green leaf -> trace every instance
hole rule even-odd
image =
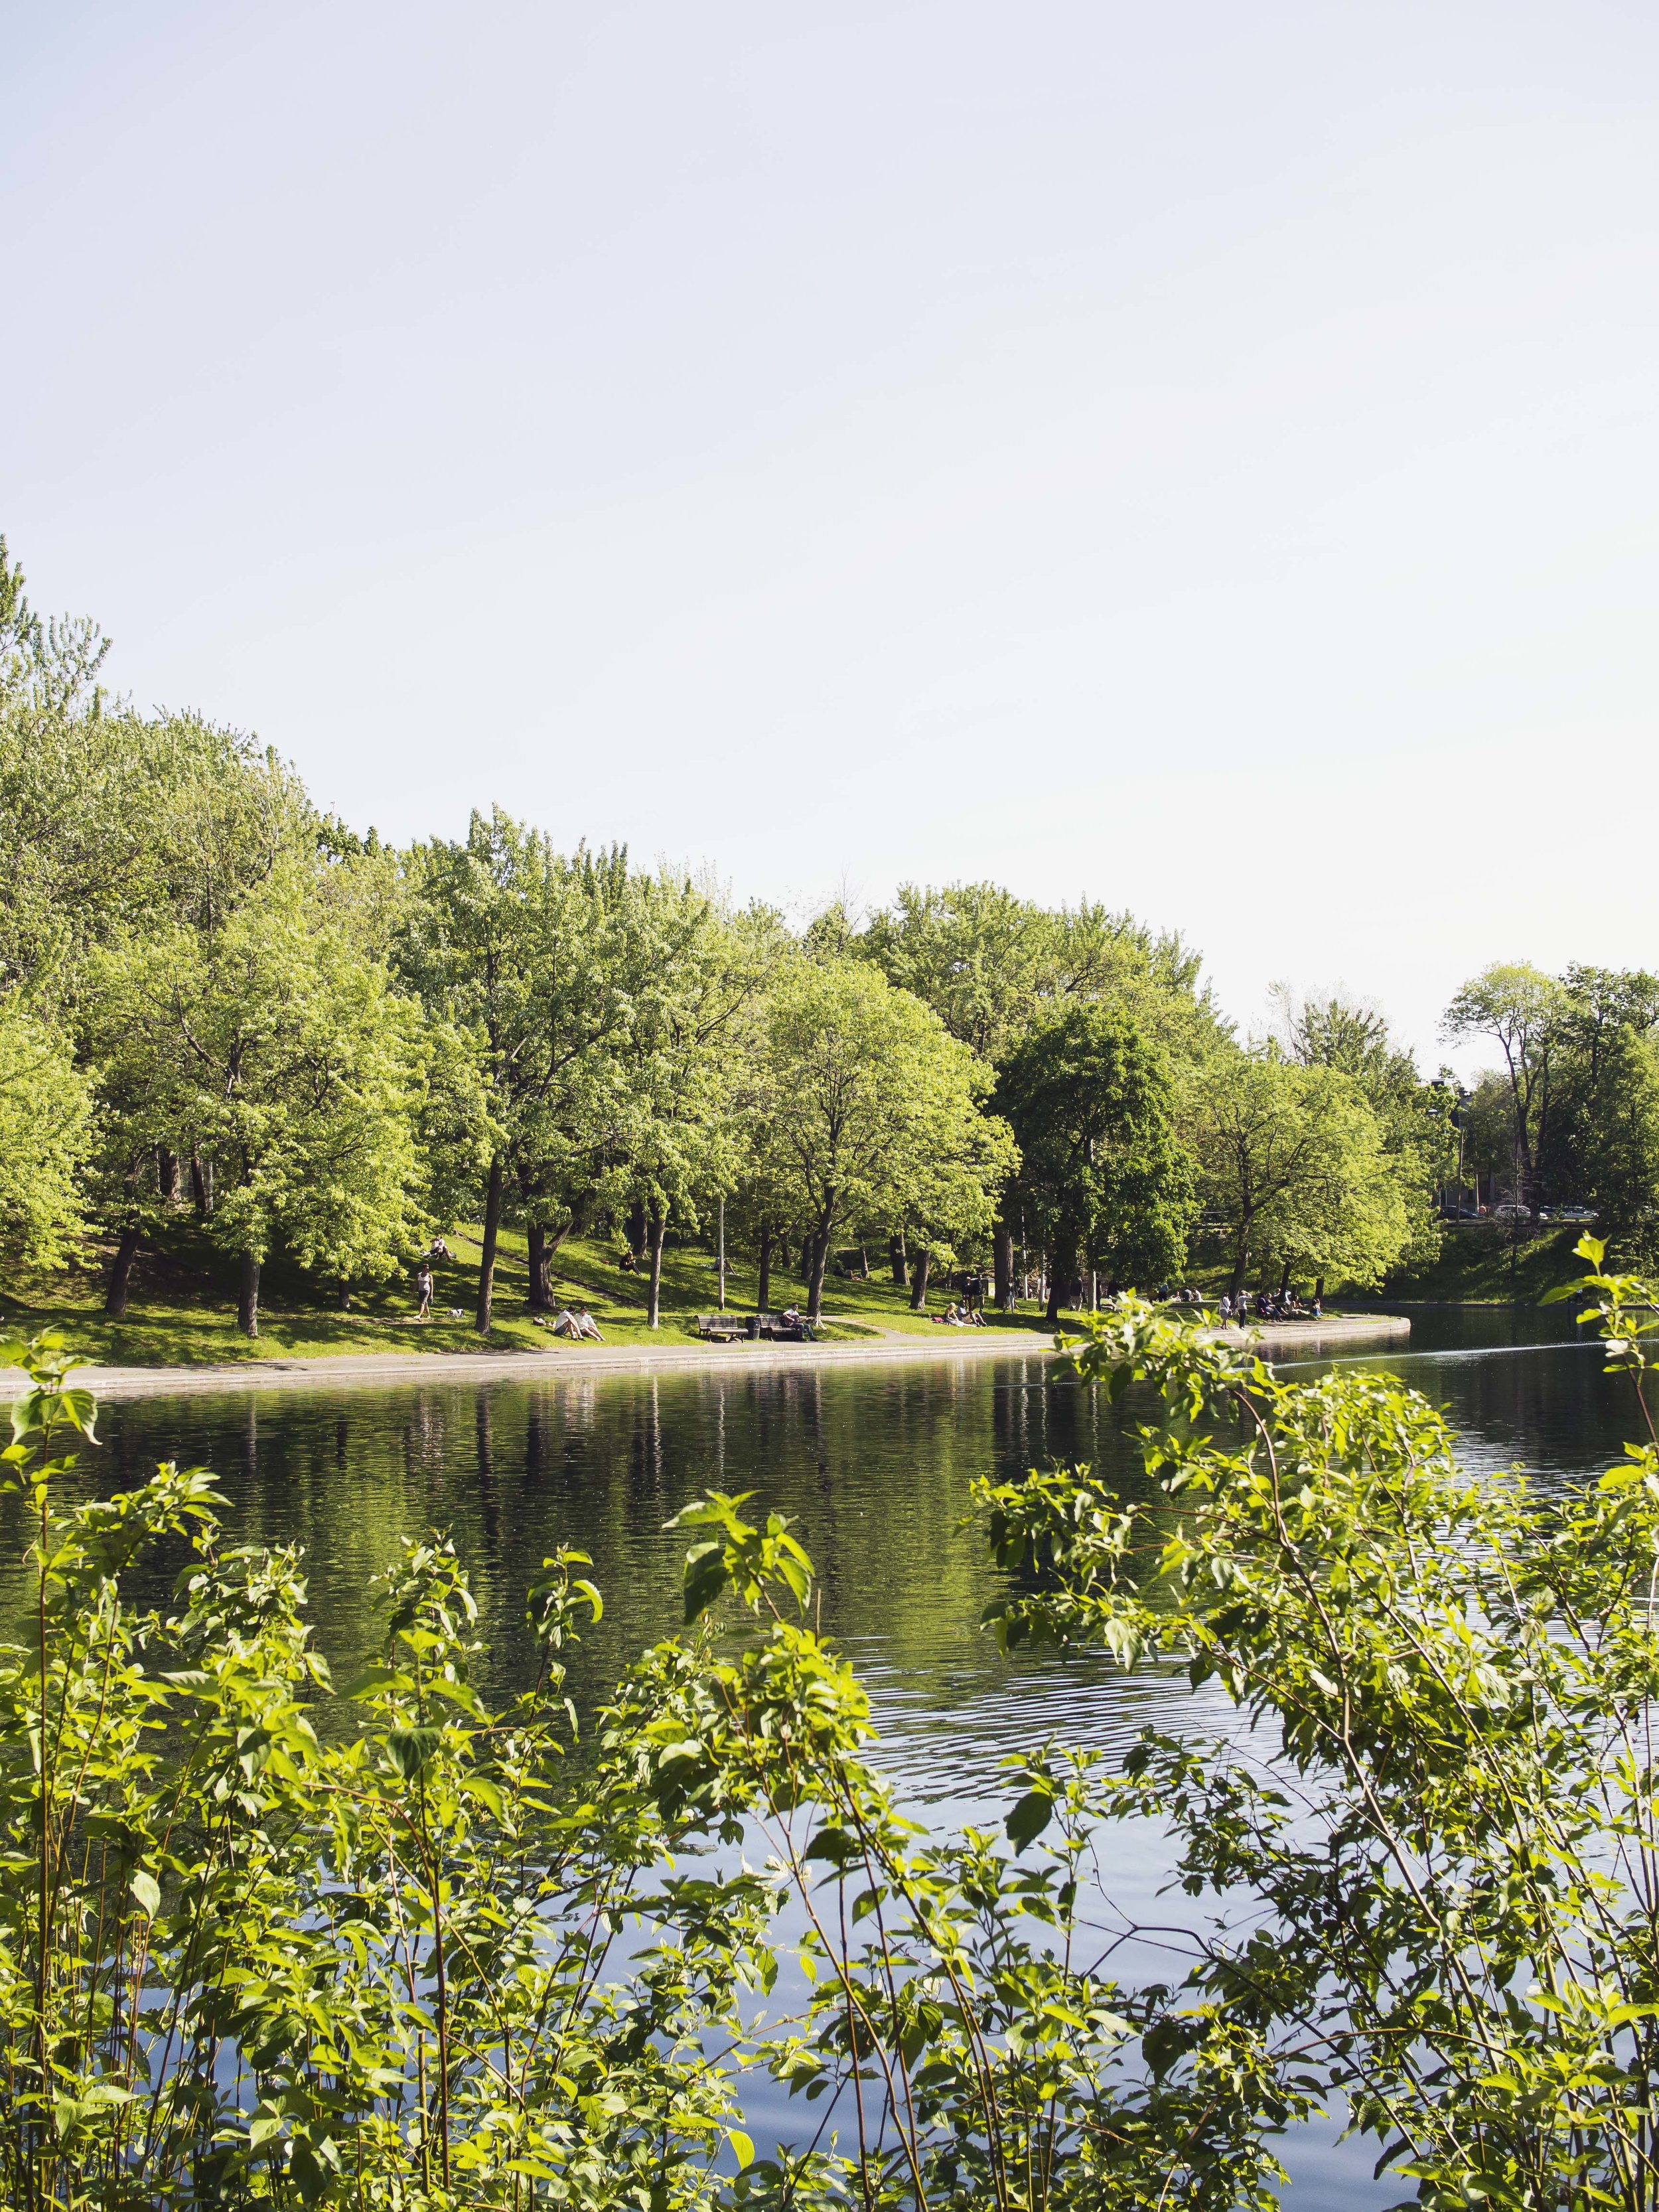
[[[807,1860],[821,1859],[841,1868],[861,1855],[861,1847],[856,1836],[841,1827],[828,1826],[819,1830],[803,1856]]]
[[[386,1739],[388,1753],[397,1771],[406,1780],[416,1779],[433,1758],[441,1741],[442,1731],[432,1726],[391,1731]]]
[[[730,1578],[723,1542],[713,1540],[694,1547],[687,1555],[684,1573],[684,1622],[688,1626],[696,1622],[724,1590]]]
[[[348,1699],[362,1700],[384,1689],[410,1682],[410,1679],[399,1669],[380,1663],[374,1663],[362,1669],[343,1687],[339,1694]]]
[[[1054,1809],[1054,1796],[1048,1790],[1032,1790],[1020,1798],[1008,1814],[1006,1822],[1006,1832],[1017,1851],[1040,1835],[1049,1823]]]
[[[752,2140],[745,2132],[738,2129],[728,2129],[727,2136],[736,2157],[739,2172],[743,2171],[753,2163],[755,2154]]]
[[[146,1915],[153,1918],[160,1910],[161,1893],[159,1883],[153,1875],[140,1869],[132,1875],[130,1883],[131,1892]]]

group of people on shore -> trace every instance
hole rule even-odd
[[[1241,1292],[1236,1301],[1224,1292],[1218,1304],[1218,1317],[1223,1325],[1247,1325],[1252,1318],[1269,1322],[1297,1319],[1319,1319],[1322,1317],[1322,1301],[1317,1297],[1307,1304],[1287,1292],[1282,1294],[1261,1291],[1252,1299],[1248,1292]]]
[[[931,1316],[936,1325],[983,1328],[986,1324],[981,1311],[965,1298],[960,1302],[952,1302],[943,1314]]]

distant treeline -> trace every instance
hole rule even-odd
[[[106,641],[89,621],[41,621],[0,540],[0,1249],[15,1269],[45,1270],[102,1251],[112,1311],[124,1310],[136,1254],[184,1208],[240,1266],[242,1325],[257,1331],[261,1267],[279,1250],[339,1297],[406,1267],[436,1228],[483,1222],[477,1325],[489,1327],[499,1231],[512,1222],[528,1237],[532,1305],[547,1304],[556,1248],[572,1233],[614,1234],[638,1255],[655,1320],[665,1243],[703,1235],[722,1206],[728,1243],[759,1261],[762,1303],[774,1255],[803,1257],[815,1311],[836,1250],[872,1243],[924,1294],[930,1267],[983,1267],[1006,1298],[1017,1269],[1041,1276],[1055,1311],[1085,1280],[1146,1285],[1181,1274],[1200,1231],[1224,1248],[1234,1279],[1375,1283],[1405,1255],[1429,1255],[1459,1150],[1538,1205],[1548,1193],[1590,1197],[1633,1225],[1645,1219],[1659,1148],[1653,978],[1496,969],[1461,994],[1449,1019],[1461,1031],[1490,1030],[1507,1058],[1461,1113],[1448,1080],[1425,1081],[1372,1011],[1283,1000],[1279,1035],[1242,1042],[1214,1007],[1192,949],[1100,905],[1045,909],[988,883],[902,890],[890,907],[860,921],[832,908],[799,932],[764,906],[736,907],[713,886],[481,811],[465,838],[393,849],[321,812],[276,753],[189,714],[142,714],[100,684]]]

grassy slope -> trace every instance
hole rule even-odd
[[[1574,1259],[1574,1247],[1585,1231],[1581,1226],[1546,1227],[1535,1237],[1522,1224],[1518,1238],[1509,1224],[1482,1222],[1448,1227],[1438,1258],[1423,1268],[1398,1273],[1389,1280],[1383,1295],[1405,1300],[1534,1304],[1544,1291],[1583,1273],[1584,1262]]]
[[[457,1259],[436,1267],[433,1321],[421,1326],[407,1281],[355,1297],[351,1313],[339,1313],[315,1282],[277,1263],[267,1268],[262,1291],[260,1338],[252,1345],[236,1331],[234,1267],[190,1225],[181,1224],[137,1264],[127,1317],[117,1323],[104,1317],[101,1261],[0,1295],[0,1328],[24,1336],[52,1326],[101,1364],[127,1365],[222,1364],[258,1358],[563,1348],[525,1312],[528,1273],[523,1234],[503,1231],[496,1276],[495,1325],[485,1340],[472,1328],[478,1258],[476,1228],[451,1233]],[[713,1263],[703,1251],[670,1251],[665,1258],[662,1328],[653,1334],[646,1325],[644,1282],[618,1268],[611,1246],[574,1239],[560,1249],[555,1267],[555,1294],[590,1310],[609,1342],[664,1345],[695,1341],[692,1316],[716,1305]],[[830,1333],[854,1337],[870,1327],[938,1333],[926,1318],[910,1312],[907,1293],[888,1280],[835,1281],[826,1286],[825,1313],[848,1325]],[[753,1310],[757,1285],[753,1267],[727,1265],[727,1305],[738,1311]],[[805,1299],[805,1285],[774,1267],[770,1297],[774,1309]],[[1045,1333],[1039,1310],[987,1318],[999,1328]],[[933,1296],[929,1304],[939,1311],[949,1297]]]

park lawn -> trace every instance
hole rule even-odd
[[[136,1263],[127,1315],[113,1322],[102,1312],[106,1254],[92,1250],[82,1266],[0,1292],[0,1333],[22,1338],[52,1328],[100,1364],[125,1366],[224,1365],[260,1359],[514,1350],[560,1352],[568,1347],[525,1311],[529,1273],[523,1232],[503,1231],[497,1260],[494,1325],[485,1339],[472,1328],[479,1247],[477,1224],[449,1232],[455,1259],[435,1265],[433,1319],[422,1325],[408,1281],[354,1292],[351,1310],[342,1312],[330,1287],[279,1260],[264,1269],[258,1339],[250,1342],[236,1328],[236,1267],[189,1222],[179,1222]],[[589,1309],[608,1343],[660,1346],[696,1341],[694,1316],[717,1306],[714,1262],[704,1250],[683,1247],[665,1254],[661,1328],[653,1333],[646,1323],[646,1282],[618,1267],[617,1250],[605,1241],[572,1239],[561,1248],[553,1267],[556,1297]],[[825,1285],[826,1336],[850,1340],[882,1328],[944,1335],[927,1316],[910,1311],[908,1292],[888,1279],[835,1280]],[[727,1309],[753,1311],[757,1283],[754,1266],[734,1261],[727,1266]],[[987,1315],[988,1324],[1000,1329],[1048,1334],[1039,1309]],[[805,1302],[805,1285],[775,1266],[769,1296],[773,1310]],[[951,1293],[931,1294],[929,1306],[940,1312]]]

